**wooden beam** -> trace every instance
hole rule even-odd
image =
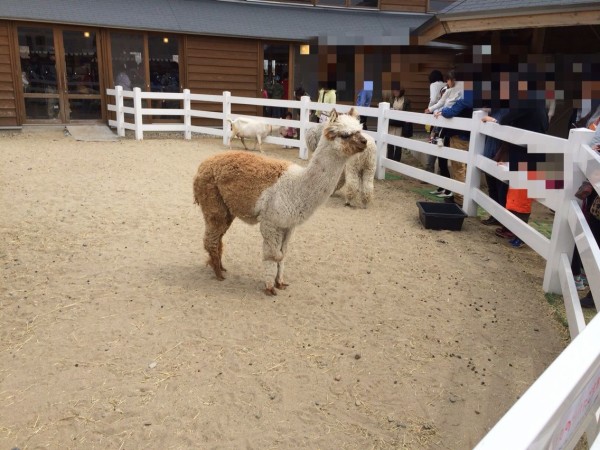
[[[424,45],[448,33],[449,32],[445,24],[437,20],[436,22],[422,31],[418,32],[417,41],[417,45]]]
[[[518,16],[489,17],[485,18],[480,17],[476,18],[449,20],[443,20],[443,23],[446,27],[449,33],[470,32],[484,30],[533,28],[587,25],[596,25],[600,24],[600,11],[594,11],[566,12],[557,12],[538,14],[530,14]]]

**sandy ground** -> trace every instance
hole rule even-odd
[[[348,209],[336,194],[295,232],[285,272],[291,287],[273,299],[263,295],[260,230],[236,220],[225,238],[226,281],[218,282],[205,263],[202,216],[192,199],[192,180],[199,162],[224,148],[218,139],[149,138],[141,142],[128,139],[112,143],[78,142],[59,131],[29,132],[0,134],[0,267],[0,448],[154,449],[189,448],[282,448],[331,449],[354,448],[467,449],[473,447],[566,345],[564,330],[555,321],[541,289],[544,261],[530,249],[513,249],[475,218],[466,219],[461,232],[426,230],[418,220],[414,180],[376,182],[376,200],[369,210]],[[299,162],[296,151],[266,144],[266,153]]]

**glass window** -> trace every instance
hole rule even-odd
[[[93,99],[95,98],[88,99],[79,98],[75,99],[70,99],[69,103],[70,111],[70,120],[90,120],[97,119],[101,117],[101,104],[100,99]]]
[[[27,119],[38,120],[58,119],[60,114],[60,105],[58,97],[57,95],[56,98],[25,98],[25,111]]]
[[[179,37],[171,35],[150,35],[148,38],[149,60],[150,88],[152,92],[180,92],[179,67]],[[159,108],[178,109],[182,108],[181,102],[177,100],[152,100],[152,108]],[[181,121],[181,116],[159,116],[160,119],[167,119],[177,121]]]
[[[18,27],[18,32],[19,50],[22,73],[23,90],[27,93],[58,93],[56,73],[56,59],[54,41],[53,30],[49,28]]]
[[[346,0],[316,0],[316,5],[321,6],[337,6],[342,7],[346,6]]]
[[[100,89],[98,67],[98,60],[96,44],[96,33],[89,31],[63,31],[63,41],[65,56],[65,63],[68,93],[87,94],[100,94]]]
[[[179,39],[175,36],[148,36],[150,82],[151,91],[160,92],[179,92]]]
[[[356,7],[374,8],[378,8],[378,0],[348,0],[349,4],[349,6]]]
[[[289,97],[289,45],[263,45],[263,96],[274,99],[283,99],[287,100]],[[263,112],[264,116],[280,118],[285,115],[286,108],[270,107],[265,107]]]
[[[131,90],[136,87],[146,90],[147,83],[146,81],[144,59],[144,39],[143,35],[119,33],[111,33],[111,48],[114,85],[121,85],[124,90]]]

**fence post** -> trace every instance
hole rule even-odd
[[[560,279],[558,273],[560,262],[561,253],[567,254],[571,261],[575,242],[568,223],[568,218],[571,200],[574,199],[574,194],[583,180],[583,175],[576,165],[582,144],[590,142],[594,134],[588,129],[572,129],[564,150],[564,186],[562,190],[558,208],[555,212],[550,243],[550,250],[546,264],[543,285],[544,292],[555,293],[561,293]]]
[[[184,136],[185,139],[190,140],[191,138],[191,117],[190,113],[191,109],[190,90],[188,89],[183,89],[184,98],[183,102],[184,112],[184,129],[185,127]]]
[[[301,103],[300,110],[300,123],[299,138],[300,142],[299,151],[299,158],[304,160],[308,160],[308,149],[306,145],[306,133],[308,129],[310,114],[309,104],[310,100],[310,96],[302,96],[300,103]]]
[[[385,117],[385,112],[390,109],[390,104],[386,102],[379,103],[377,122],[377,161],[376,178],[380,180],[385,178],[385,169],[383,166],[383,159],[387,157],[387,139],[385,139],[385,135],[389,133],[389,119]]]
[[[141,90],[139,87],[135,87],[133,91],[134,93],[133,102],[134,100],[134,115],[135,137],[136,140],[143,140],[143,118],[142,111]]]
[[[228,119],[230,119],[231,111],[231,93],[228,91],[224,91],[223,94],[223,143],[225,146],[229,145],[230,135],[230,128],[229,124]]]
[[[124,121],[124,113],[123,109],[124,105],[123,98],[123,90],[122,86],[115,86],[115,99],[116,111],[117,131],[117,135],[121,137],[125,136]]]
[[[482,111],[474,111],[472,117],[472,125],[470,135],[465,182],[465,190],[463,204],[463,209],[468,216],[477,216],[477,205],[472,199],[474,189],[479,189],[481,185],[481,171],[476,165],[477,155],[483,153],[485,141],[485,136],[480,131],[481,127],[483,123],[481,119],[487,115]]]

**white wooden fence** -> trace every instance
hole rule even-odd
[[[391,110],[389,103],[381,103],[378,108],[357,107],[358,113],[377,120],[376,132],[368,131],[377,141],[377,178],[383,179],[387,169],[464,195],[463,208],[469,216],[476,216],[478,204],[491,214],[546,260],[543,291],[563,294],[572,342],[478,445],[476,449],[571,449],[585,431],[592,448],[600,449],[598,413],[600,406],[600,318],[594,318],[586,328],[570,264],[573,248],[577,245],[596,304],[600,307],[600,250],[574,196],[583,179],[588,178],[600,193],[600,156],[588,147],[593,133],[587,129],[572,130],[568,140],[480,121],[485,113],[478,111],[470,118],[435,118],[431,115]],[[290,101],[235,97],[226,92],[221,95],[196,95],[185,89],[183,93],[158,93],[142,92],[138,87],[128,93],[119,86],[106,92],[116,100],[108,109],[116,113],[116,120],[108,121],[122,137],[127,129],[135,131],[135,139],[143,139],[143,131],[181,131],[188,140],[194,132],[222,137],[225,145],[229,144],[230,130],[227,120],[241,116],[231,113],[231,104],[237,104],[298,109],[300,121],[261,117],[256,119],[272,125],[300,128],[299,140],[270,136],[265,141],[299,148],[299,158],[309,159],[304,137],[307,129],[315,124],[309,122],[311,110],[329,111],[334,107],[341,112],[347,112],[351,106],[315,103],[305,96],[299,101]],[[486,135],[514,144],[526,145],[528,153],[561,154],[564,162],[564,188],[547,190],[543,180],[530,180],[521,172],[512,172],[482,155]],[[480,187],[482,171],[509,183],[514,188],[527,188],[529,196],[555,211],[551,239],[547,238],[491,199]],[[388,134],[389,119],[470,131],[471,135],[468,152]],[[386,158],[388,143],[410,150],[461,162],[467,165],[466,179],[464,183]],[[181,101],[183,109],[143,108],[143,99]],[[222,113],[191,109],[192,101],[222,104]],[[182,116],[177,123],[143,123],[143,116]],[[192,126],[191,118],[207,118],[220,120],[221,128]],[[133,106],[124,106],[124,99],[131,99]]]

